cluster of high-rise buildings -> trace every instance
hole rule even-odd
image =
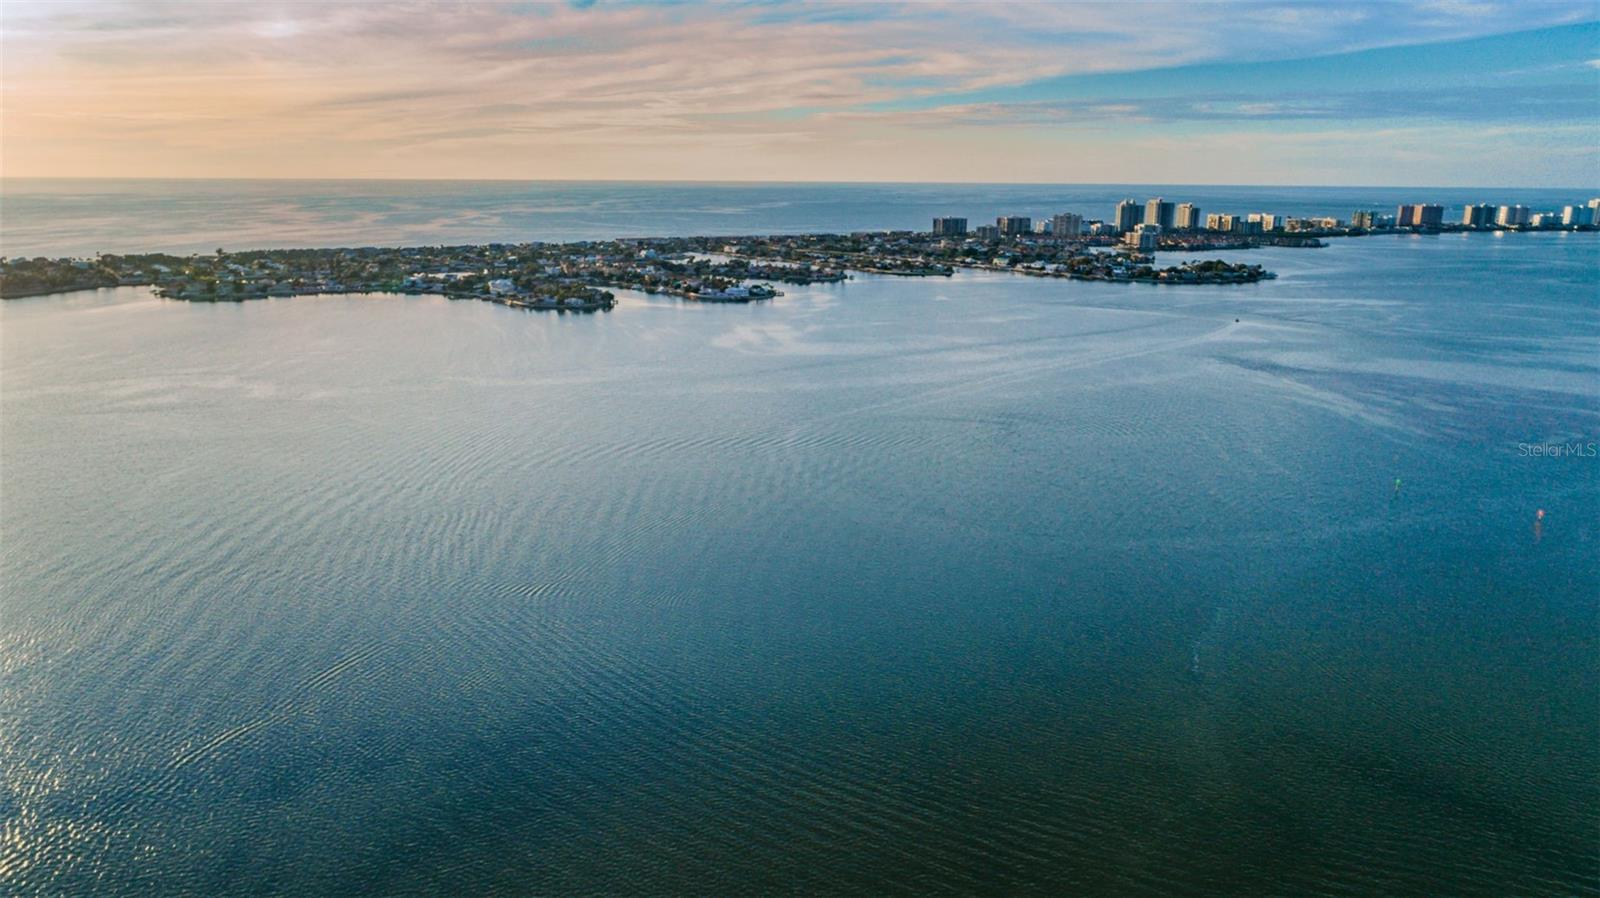
[[[1269,213],[1233,214],[1206,214],[1196,203],[1170,201],[1163,197],[1153,197],[1142,203],[1130,198],[1117,203],[1109,221],[1087,220],[1077,213],[1061,213],[1039,221],[1026,216],[1000,216],[992,226],[982,225],[970,230],[972,236],[989,239],[1029,234],[1046,235],[1061,238],[1094,237],[1121,237],[1130,248],[1149,250],[1157,246],[1164,232],[1214,232],[1247,235],[1282,230],[1314,231],[1339,228],[1343,224],[1334,218],[1290,218]],[[933,220],[933,236],[968,236],[968,221],[964,218],[940,217]]]
[[[1479,204],[1466,206],[1460,224],[1465,227],[1482,228],[1496,227],[1505,228],[1523,228],[1580,227],[1600,224],[1600,198],[1593,198],[1583,205],[1565,205],[1560,212],[1550,211],[1536,212],[1523,205],[1499,205]]]
[[[1277,231],[1325,231],[1344,226],[1337,218],[1295,218],[1263,212],[1245,214],[1221,213],[1206,213],[1194,202],[1172,202],[1162,197],[1153,197],[1142,203],[1130,198],[1116,204],[1110,224],[1111,233],[1122,236],[1125,245],[1143,251],[1152,250],[1159,245],[1162,234],[1169,232],[1189,233],[1208,232],[1223,234],[1256,235]]]
[[[1046,219],[1035,220],[1028,216],[1000,216],[994,225],[980,225],[970,231],[973,236],[990,238],[1034,234],[1068,238],[1099,234],[1095,229],[1101,222],[1085,222],[1081,215],[1074,213],[1061,213]],[[969,234],[968,219],[959,217],[938,217],[933,219],[932,232],[933,236],[965,236]]]
[[[1204,214],[1197,204],[1154,197],[1140,203],[1130,198],[1117,203],[1109,221],[1085,220],[1080,214],[1063,212],[1044,219],[1010,215],[998,217],[994,225],[979,225],[970,232],[973,236],[990,239],[1026,235],[1046,235],[1059,238],[1098,237],[1121,237],[1127,246],[1143,251],[1154,250],[1165,232],[1253,235],[1282,232],[1324,232],[1351,229],[1419,228],[1429,230],[1458,225],[1445,223],[1445,207],[1437,204],[1399,204],[1393,217],[1374,210],[1357,210],[1347,223],[1336,217],[1293,217],[1264,212],[1244,214],[1222,213]],[[1535,212],[1522,205],[1466,205],[1458,227],[1481,228],[1525,228],[1582,227],[1600,224],[1600,198],[1594,198],[1584,205],[1567,205],[1560,211]],[[969,235],[967,218],[941,217],[933,219],[932,235],[948,237]]]
[[[1464,207],[1459,221],[1447,221],[1444,207],[1433,204],[1400,204],[1392,217],[1371,210],[1355,212],[1351,220],[1351,227],[1364,229],[1406,227],[1433,229],[1449,227],[1487,229],[1552,228],[1589,227],[1600,223],[1600,198],[1595,198],[1582,205],[1566,205],[1559,211],[1536,211],[1524,205],[1471,204]]]

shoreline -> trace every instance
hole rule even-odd
[[[615,307],[611,289],[624,289],[700,302],[744,304],[782,296],[772,281],[804,285],[845,282],[854,273],[891,277],[948,277],[961,269],[1087,281],[1192,286],[1237,285],[1276,278],[1260,265],[1198,258],[1208,253],[1265,248],[1327,248],[1324,238],[1456,234],[1504,234],[1506,230],[1456,227],[1438,230],[1413,228],[1298,235],[1291,241],[1275,234],[1245,239],[1182,234],[1198,244],[1136,249],[1098,239],[1023,235],[1001,238],[947,238],[911,231],[622,239],[563,243],[484,244],[447,247],[381,247],[263,250],[183,256],[161,253],[131,255],[101,254],[91,259],[0,259],[0,299],[32,298],[118,286],[150,286],[161,298],[202,302],[228,302],[291,296],[366,293],[446,296],[538,310],[593,311]],[[1518,234],[1600,233],[1596,227],[1555,230],[1515,229]],[[1157,253],[1189,258],[1158,269]]]

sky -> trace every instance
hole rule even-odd
[[[520,3],[148,2],[0,0],[0,175],[7,177],[434,178],[1398,185],[1600,187],[1600,1],[1399,0],[1395,2],[971,3],[609,2]]]

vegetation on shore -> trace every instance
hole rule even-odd
[[[612,289],[628,289],[713,302],[750,302],[781,295],[772,282],[800,284],[843,282],[854,272],[901,276],[949,276],[960,268],[1011,271],[1028,275],[1183,284],[1247,282],[1273,276],[1259,267],[1215,260],[1156,268],[1149,257],[1075,241],[1028,237],[993,240],[939,238],[912,232],[875,232],[851,234],[667,238],[436,247],[254,250],[181,256],[172,254],[101,254],[90,259],[0,258],[0,298],[116,286],[149,285],[165,298],[205,302],[226,302],[309,294],[388,292],[486,300],[518,308],[585,310],[610,308],[616,301]]]

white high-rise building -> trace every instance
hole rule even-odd
[[[1119,233],[1131,231],[1140,222],[1141,208],[1133,199],[1129,198],[1118,203],[1115,209],[1115,215],[1112,223]]]

